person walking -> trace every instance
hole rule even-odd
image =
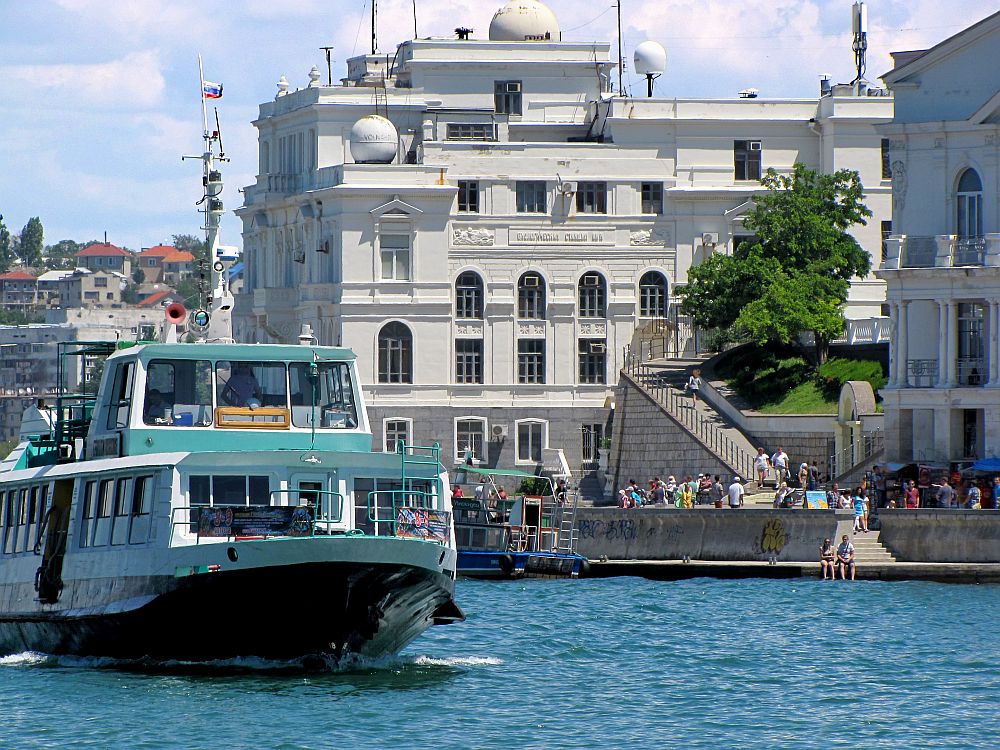
[[[715,475],[710,497],[715,508],[723,508],[723,499],[725,492],[719,475]]]
[[[757,450],[757,455],[754,459],[754,467],[757,473],[758,483],[758,488],[763,488],[768,469],[771,468],[771,462],[764,449],[760,446]]]
[[[730,509],[737,509],[743,506],[744,500],[744,489],[741,483],[739,476],[734,476],[733,480],[728,489],[728,497]]]
[[[859,486],[853,498],[854,532],[861,530],[865,533],[868,533],[868,529],[866,515],[866,501],[863,494],[864,490]]]
[[[780,446],[777,451],[772,455],[770,460],[776,476],[776,484],[780,484],[782,481],[786,481],[790,478],[789,465],[789,457]]]
[[[950,508],[954,506],[955,492],[949,483],[947,478],[943,478],[936,495],[937,503],[938,507],[943,508]]]
[[[905,491],[905,507],[909,509],[915,509],[919,507],[919,491],[914,480],[909,480],[908,485]]]
[[[697,404],[699,392],[702,385],[701,370],[696,368],[692,372],[687,382],[686,388],[691,396],[693,404]]]

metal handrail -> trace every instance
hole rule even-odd
[[[171,531],[170,535],[171,545],[176,531],[179,527],[186,530],[189,534],[194,536],[196,546],[200,544],[202,538],[211,539],[213,544],[220,541],[233,541],[237,535],[230,534],[225,536],[209,537],[199,536],[197,527],[198,521],[193,516],[191,511],[209,509],[220,507],[250,507],[243,506],[198,504],[189,506],[175,506],[171,508],[170,517],[170,525]],[[328,525],[336,521],[323,520],[319,521],[314,517],[308,537],[315,537],[317,523],[322,523]],[[187,518],[178,521],[176,517],[179,512],[187,512]],[[355,533],[359,535],[364,535],[362,531],[353,531],[347,533]],[[292,507],[290,506],[269,506],[260,507]],[[276,539],[282,535],[274,535]],[[343,499],[341,495],[341,508]],[[300,491],[297,489],[289,491]],[[296,538],[307,538],[304,536]],[[318,490],[314,492],[322,492]]]
[[[858,444],[853,442],[845,446],[839,451],[829,456],[829,472],[831,481],[839,477],[854,471],[859,466],[863,465],[875,455],[884,449],[884,434],[881,427],[871,431],[862,433],[860,440],[860,451]],[[853,459],[858,456],[857,460]]]
[[[329,524],[342,523],[343,517],[344,497],[342,493],[326,490],[297,488],[291,488],[271,490],[270,495],[272,499],[271,505],[282,505],[273,501],[274,497],[284,494],[299,493],[299,504],[306,505],[312,508],[310,504],[301,502],[301,494],[312,494],[318,496],[319,501],[314,508],[313,519],[314,525],[318,523]],[[337,498],[336,513],[333,513],[333,504],[331,500],[328,508],[324,502],[326,498]]]
[[[367,494],[367,505],[368,521],[375,525],[375,535],[379,536],[380,524],[389,524],[389,535],[395,535],[395,526],[400,508],[405,507],[416,507],[426,509],[441,510],[441,497],[438,493],[407,489],[400,490],[375,490]],[[378,518],[378,512],[379,506],[376,499],[380,495],[389,495],[392,501],[391,507],[392,511],[392,518]]]

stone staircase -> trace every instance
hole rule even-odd
[[[847,534],[855,549],[855,558],[859,567],[869,564],[877,564],[881,565],[892,564],[896,562],[895,558],[880,542],[880,532],[873,530],[866,534],[861,531],[853,532],[853,518],[845,518],[838,521],[836,536],[834,540],[834,545],[839,545],[843,535]]]
[[[680,424],[735,473],[748,482],[754,478],[753,461],[757,451],[745,435],[702,399],[695,403],[685,389],[691,370],[702,365],[706,358],[657,360],[630,364],[625,371],[659,404]]]

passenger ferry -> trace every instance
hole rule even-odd
[[[465,619],[453,598],[457,560],[447,476],[436,447],[401,446],[396,454],[375,452],[354,355],[348,348],[317,346],[306,329],[298,345],[235,344],[227,326],[232,304],[226,273],[236,256],[217,245],[221,179],[212,162],[219,135],[205,131],[205,211],[214,282],[211,311],[168,308],[161,341],[66,344],[60,354],[60,394],[54,405],[31,409],[20,444],[0,465],[0,654],[27,652],[206,661],[248,655],[286,659],[312,655],[379,657],[396,653],[430,626]],[[72,394],[66,382],[73,357],[106,356],[100,388],[95,395]]]

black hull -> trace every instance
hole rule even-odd
[[[452,598],[454,582],[446,575],[419,567],[339,562],[310,562],[293,565],[236,570],[148,581],[148,590],[163,590],[151,602],[127,612],[98,614],[47,612],[16,616],[0,616],[0,654],[36,651],[51,654],[204,661],[250,656],[272,659],[290,659],[313,654],[328,654],[338,658],[350,654],[371,658],[395,654],[432,624],[462,617]]]

